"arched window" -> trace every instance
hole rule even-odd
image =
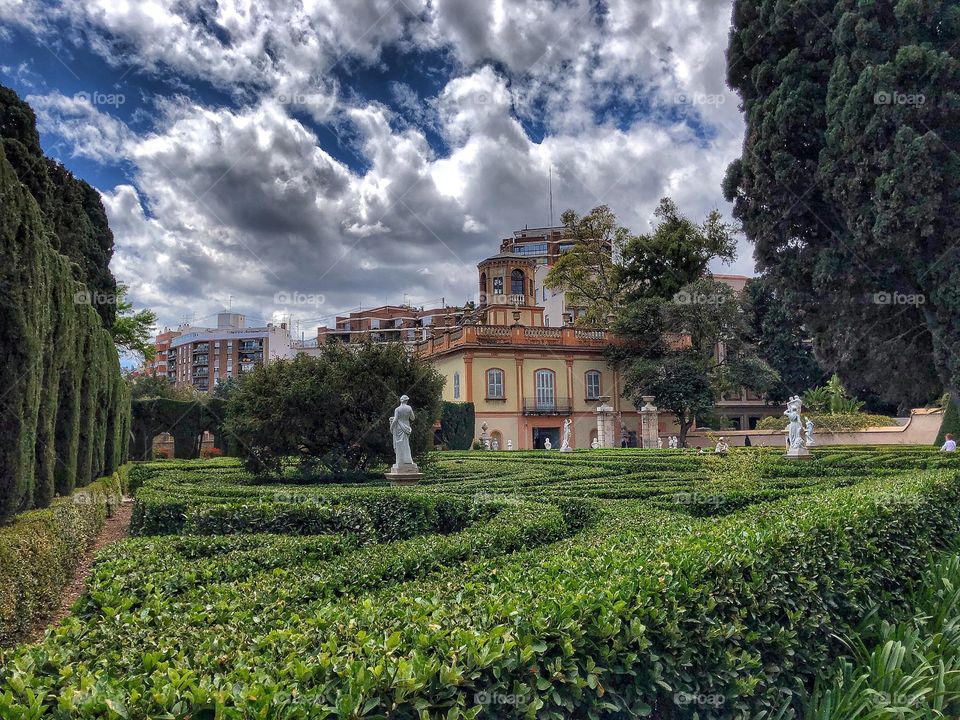
[[[487,279],[485,271],[484,273],[481,273],[479,283],[479,289],[480,293],[481,303],[485,302],[485,297],[487,293]]]
[[[504,372],[500,369],[495,368],[487,371],[486,375],[487,383],[487,399],[504,399],[505,395],[504,380]]]
[[[536,406],[538,410],[550,410],[555,409],[556,403],[555,389],[556,385],[555,380],[555,374],[552,370],[543,369],[535,371],[535,395]]]
[[[596,400],[600,398],[601,392],[601,372],[594,370],[590,370],[585,373],[585,398],[589,400]]]
[[[455,400],[460,398],[460,376],[459,372],[455,372],[453,376],[453,396]]]
[[[525,295],[525,277],[523,271],[519,269],[514,269],[511,274],[511,295]]]

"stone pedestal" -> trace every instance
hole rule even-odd
[[[604,448],[612,448],[616,446],[617,440],[615,436],[614,425],[614,409],[609,403],[611,396],[601,396],[599,399],[601,404],[597,407],[595,412],[597,416],[597,439],[599,447]]]
[[[418,484],[423,475],[415,463],[405,463],[401,465],[393,465],[390,470],[385,476],[390,481],[392,486],[405,486]]]
[[[813,458],[813,456],[807,448],[803,446],[795,448],[790,448],[782,457],[789,459],[809,460]]]
[[[642,395],[643,405],[639,411],[641,418],[641,448],[658,448],[659,425],[658,408],[653,404],[654,396]]]

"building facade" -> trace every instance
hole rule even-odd
[[[167,377],[178,386],[192,386],[199,391],[207,392],[224,380],[237,377],[254,369],[257,365],[277,359],[294,357],[298,350],[285,323],[247,328],[243,314],[225,312],[218,314],[217,328],[182,327],[179,336],[171,340],[167,361]]]
[[[476,415],[475,437],[480,437],[485,422],[491,443],[504,450],[509,444],[516,449],[542,448],[548,437],[553,448],[560,448],[564,420],[571,418],[571,446],[586,449],[597,437],[597,407],[604,402],[611,406],[615,417],[614,444],[639,445],[641,433],[639,412],[623,394],[622,376],[605,359],[604,348],[615,339],[605,330],[575,326],[571,320],[562,327],[548,327],[544,321],[544,308],[537,304],[533,293],[536,259],[517,253],[503,252],[479,263],[480,304],[475,314],[467,318],[461,327],[435,332],[415,347],[446,379],[442,399],[453,402],[473,402]],[[670,417],[661,414],[659,432],[668,433],[675,428]]]
[[[146,364],[145,369],[147,375],[158,375],[162,377],[168,377],[168,362],[170,347],[173,340],[181,334],[179,331],[165,328],[165,330],[157,335],[154,341],[155,353],[154,359]]]
[[[463,308],[445,307],[425,309],[404,305],[385,305],[379,307],[353,312],[346,315],[336,317],[334,328],[320,326],[317,331],[317,343],[321,346],[328,342],[335,341],[347,343],[369,340],[376,342],[401,342],[410,346],[424,339],[429,328],[458,325],[463,321],[464,312]]]

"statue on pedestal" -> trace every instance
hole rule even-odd
[[[657,445],[658,449],[662,449],[663,447],[663,441],[661,437],[658,437],[657,440]]]
[[[806,419],[806,439],[805,443],[807,447],[815,446],[814,435],[814,425],[811,419],[808,416]]]
[[[595,437],[591,443],[591,448],[594,449],[598,449],[600,446],[599,440]]]
[[[547,437],[544,441],[544,449],[548,450],[552,450],[552,445],[551,441],[549,437]]]
[[[783,457],[810,459],[811,455],[805,447],[802,432],[801,417],[802,401],[799,396],[794,396],[789,398],[786,410],[783,412],[789,421],[786,440],[787,451]]]
[[[410,444],[410,437],[412,433],[412,422],[415,418],[414,411],[408,403],[409,399],[408,395],[401,395],[398,405],[389,421],[395,455],[395,462],[387,476],[394,484],[415,484],[422,476],[417,465],[413,460]]]
[[[572,420],[568,418],[564,421],[562,441],[560,452],[572,452],[573,450],[570,446]]]
[[[513,446],[512,440],[508,439],[506,444],[506,448],[508,451],[512,451],[514,449]]]

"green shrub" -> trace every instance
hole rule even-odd
[[[857,431],[872,427],[883,427],[896,426],[897,422],[892,418],[886,416],[859,412],[849,413],[817,413],[808,415],[815,425],[815,432],[834,432]],[[757,429],[764,430],[782,430],[786,428],[787,422],[783,417],[771,416],[762,419],[757,425]]]
[[[67,583],[76,564],[120,501],[122,489],[122,478],[119,472],[95,482],[67,497],[55,499],[48,508],[27,512],[17,517],[13,523],[0,529],[0,647],[10,645],[34,627],[36,623],[58,606],[62,589]]]
[[[445,447],[450,450],[469,450],[474,439],[475,431],[475,411],[473,403],[458,403],[444,401],[441,408],[440,423],[440,429]]]

